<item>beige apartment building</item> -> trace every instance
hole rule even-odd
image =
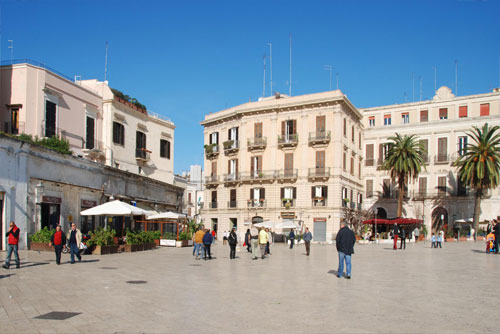
[[[344,206],[360,209],[363,200],[362,163],[362,115],[340,90],[293,97],[279,94],[207,115],[202,123],[204,127],[205,155],[205,179],[204,204],[201,215],[206,226],[225,232],[234,226],[242,233],[249,222],[269,221],[282,222],[290,219],[302,226],[308,226],[313,232],[316,241],[330,241],[333,234],[338,230]]]
[[[395,218],[397,205],[397,191],[386,172],[377,170],[383,161],[388,139],[396,133],[404,135],[416,135],[427,150],[425,169],[416,181],[409,184],[403,212],[404,216],[423,219],[429,231],[460,219],[467,219],[473,217],[474,201],[474,193],[458,179],[456,169],[451,164],[465,152],[468,141],[467,133],[475,126],[481,127],[485,123],[492,125],[500,125],[500,91],[496,89],[490,93],[467,96],[454,96],[448,87],[440,87],[432,100],[362,109],[364,134],[364,164],[363,173],[365,196],[364,209],[371,210],[380,217]],[[498,188],[488,193],[481,206],[481,220],[495,218],[500,215],[500,195]]]

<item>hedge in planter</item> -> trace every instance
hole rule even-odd
[[[34,233],[33,235],[29,236],[30,244],[30,250],[45,251],[54,251],[54,247],[48,245],[51,240],[52,235],[55,233],[55,230],[50,230],[46,227],[44,227],[44,228]]]
[[[104,254],[116,253],[119,247],[114,244],[114,238],[117,232],[113,229],[107,228],[108,229],[98,228],[97,230],[90,232],[90,238],[87,242],[87,247],[91,248],[93,254],[101,255]]]

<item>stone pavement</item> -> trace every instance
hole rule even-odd
[[[410,244],[405,251],[392,251],[389,245],[356,245],[353,260],[353,278],[349,280],[336,278],[337,254],[334,245],[312,245],[311,257],[306,257],[303,244],[291,250],[281,244],[272,245],[272,254],[268,259],[252,261],[246,252],[239,252],[235,260],[229,260],[229,247],[219,244],[214,247],[215,259],[210,261],[196,260],[192,257],[192,248],[163,248],[150,251],[99,256],[85,255],[83,263],[69,264],[69,255],[63,255],[64,265],[56,266],[53,253],[27,251],[21,252],[22,265],[20,269],[0,270],[0,333],[194,333],[263,333],[392,333],[498,333],[500,329],[500,255],[485,255],[483,242],[464,242],[457,244],[444,244],[443,249],[430,249],[430,243]],[[54,311],[78,313],[65,320],[43,320],[35,317]]]

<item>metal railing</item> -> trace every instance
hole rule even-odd
[[[86,141],[84,145],[84,148],[88,150],[93,150],[104,151],[104,143],[101,141],[95,140],[90,142]]]
[[[227,207],[230,208],[237,208],[237,201],[228,201]]]
[[[43,63],[30,59],[15,59],[13,60],[8,60],[2,61],[0,62],[0,66],[5,66],[9,65],[22,64],[26,63],[35,66],[45,69],[59,76],[72,82],[73,82],[73,79],[66,75],[65,75],[58,71],[48,66]]]
[[[366,159],[365,162],[365,167],[372,167],[376,165],[376,159]]]
[[[278,145],[279,147],[288,146],[296,146],[298,143],[298,134],[290,134],[290,135],[283,137],[279,136],[278,139]]]
[[[215,156],[219,154],[219,145],[217,144],[209,144],[205,146],[205,153],[207,158],[209,158]]]
[[[234,151],[239,149],[239,140],[230,140],[223,142],[223,147],[225,152],[227,152]]]
[[[330,177],[330,168],[326,167],[319,167],[317,168],[309,168],[308,171],[308,176],[311,178],[325,178]]]
[[[145,161],[149,161],[150,159],[150,154],[151,152],[144,148],[136,148],[136,159],[139,159]]]
[[[295,199],[288,199],[284,200],[282,199],[281,203],[281,207],[286,208],[294,207],[295,205]]]
[[[271,180],[275,179],[276,175],[276,171],[253,171],[255,172],[245,173],[241,173],[240,177],[242,181],[252,181],[267,180]]]
[[[267,138],[265,137],[256,137],[252,138],[249,138],[247,141],[247,145],[248,149],[252,149],[265,148],[267,145]]]
[[[285,169],[283,170],[278,170],[277,173],[276,177],[279,179],[296,179],[298,176],[298,170],[296,169]]]
[[[313,198],[312,201],[312,206],[315,207],[326,207],[327,205],[327,199],[325,198]]]
[[[247,206],[250,208],[265,208],[266,206],[266,200],[264,199],[249,199],[247,202]]]
[[[215,201],[210,201],[212,202],[208,202],[209,208],[210,209],[217,209],[218,207],[217,203],[219,202]]]
[[[224,182],[236,182],[240,180],[240,174],[238,173],[234,173],[232,174],[224,174]]]
[[[447,154],[438,154],[433,158],[435,158],[434,161],[435,164],[448,163],[450,162],[449,155]]]
[[[323,131],[321,132],[310,132],[309,135],[309,143],[313,144],[318,143],[326,143],[330,141],[331,139],[331,132],[329,131]]]
[[[25,122],[18,122],[17,125],[12,123],[13,122],[5,122],[4,125],[4,132],[10,134],[14,135],[18,135],[24,133],[25,133]]]
[[[82,136],[74,134],[65,130],[58,128],[48,127],[44,125],[41,125],[41,130],[42,136],[47,138],[56,137],[68,141],[70,147],[78,148],[81,149],[85,148],[85,140]]]
[[[218,176],[216,175],[208,175],[210,176],[205,176],[205,184],[209,184],[218,183]]]

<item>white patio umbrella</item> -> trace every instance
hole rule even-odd
[[[274,229],[280,223],[268,221],[266,221],[259,223],[253,225],[256,227],[272,228]]]
[[[86,210],[80,212],[81,215],[88,216],[125,216],[142,215],[146,215],[147,211],[139,208],[118,200],[108,202]]]
[[[285,221],[283,222],[278,224],[274,227],[283,229],[285,228],[296,229],[300,227],[292,221]]]
[[[185,218],[188,217],[184,214],[176,213],[170,211],[168,212],[164,212],[148,216],[147,219],[148,220],[161,219],[174,219],[176,220],[181,218]]]

